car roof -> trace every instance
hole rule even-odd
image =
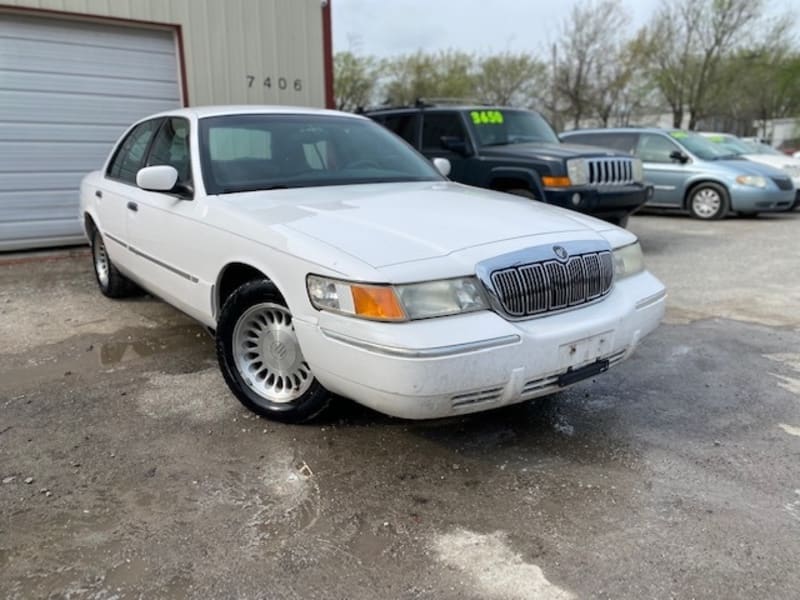
[[[171,116],[177,116],[200,119],[209,117],[252,114],[321,115],[347,117],[361,120],[363,117],[349,113],[333,110],[310,107],[275,105],[218,105],[216,106],[200,106],[175,109],[156,114],[148,118]]]
[[[443,104],[441,105],[404,106],[385,107],[365,110],[364,113],[372,115],[383,113],[411,112],[422,111],[426,112],[445,111],[460,111],[487,110],[515,111],[536,112],[535,110],[523,108],[498,105],[466,104]]]
[[[673,132],[677,132],[696,133],[694,132],[689,132],[685,130],[676,128],[642,127],[619,127],[615,128],[594,128],[576,129],[563,132],[562,135],[589,133],[593,134],[600,133],[652,133],[669,134]]]

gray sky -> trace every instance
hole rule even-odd
[[[567,17],[576,0],[331,0],[332,10],[334,49],[338,51],[351,49],[362,54],[372,54],[382,57],[413,52],[419,49],[434,51],[450,48],[481,53],[499,52],[507,50],[545,53],[560,31],[562,21]],[[649,17],[665,0],[627,0],[624,4],[629,8],[633,28],[645,23]],[[791,9],[800,8],[799,0],[771,0],[770,14],[781,14]],[[800,30],[796,12],[796,30]]]

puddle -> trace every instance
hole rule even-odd
[[[10,367],[4,369],[3,384],[13,387],[24,385],[39,385],[43,382],[59,378],[112,370],[124,365],[151,360],[160,356],[178,357],[181,364],[195,360],[199,368],[205,368],[204,359],[214,359],[214,342],[198,324],[152,328],[138,327],[121,329],[112,335],[99,337],[95,335],[74,337],[62,343],[38,348],[36,352],[14,358]]]

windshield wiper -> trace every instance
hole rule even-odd
[[[257,191],[268,191],[280,189],[289,189],[289,186],[285,185],[275,185],[271,186],[255,185],[250,186],[239,186],[223,187],[219,194],[239,193]]]

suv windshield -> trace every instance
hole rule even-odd
[[[477,109],[468,112],[468,119],[472,125],[479,146],[491,146],[522,143],[549,143],[558,144],[559,140],[556,134],[544,118],[534,112],[518,110],[489,110]]]
[[[294,115],[252,114],[211,117],[200,120],[199,139],[203,179],[208,194],[220,194],[269,189],[390,182],[439,181],[444,179],[429,162],[384,128],[366,119],[319,115]]]
[[[683,147],[702,160],[717,160],[725,158],[731,158],[738,155],[730,150],[721,145],[715,144],[699,134],[677,130],[669,133],[670,136]]]

